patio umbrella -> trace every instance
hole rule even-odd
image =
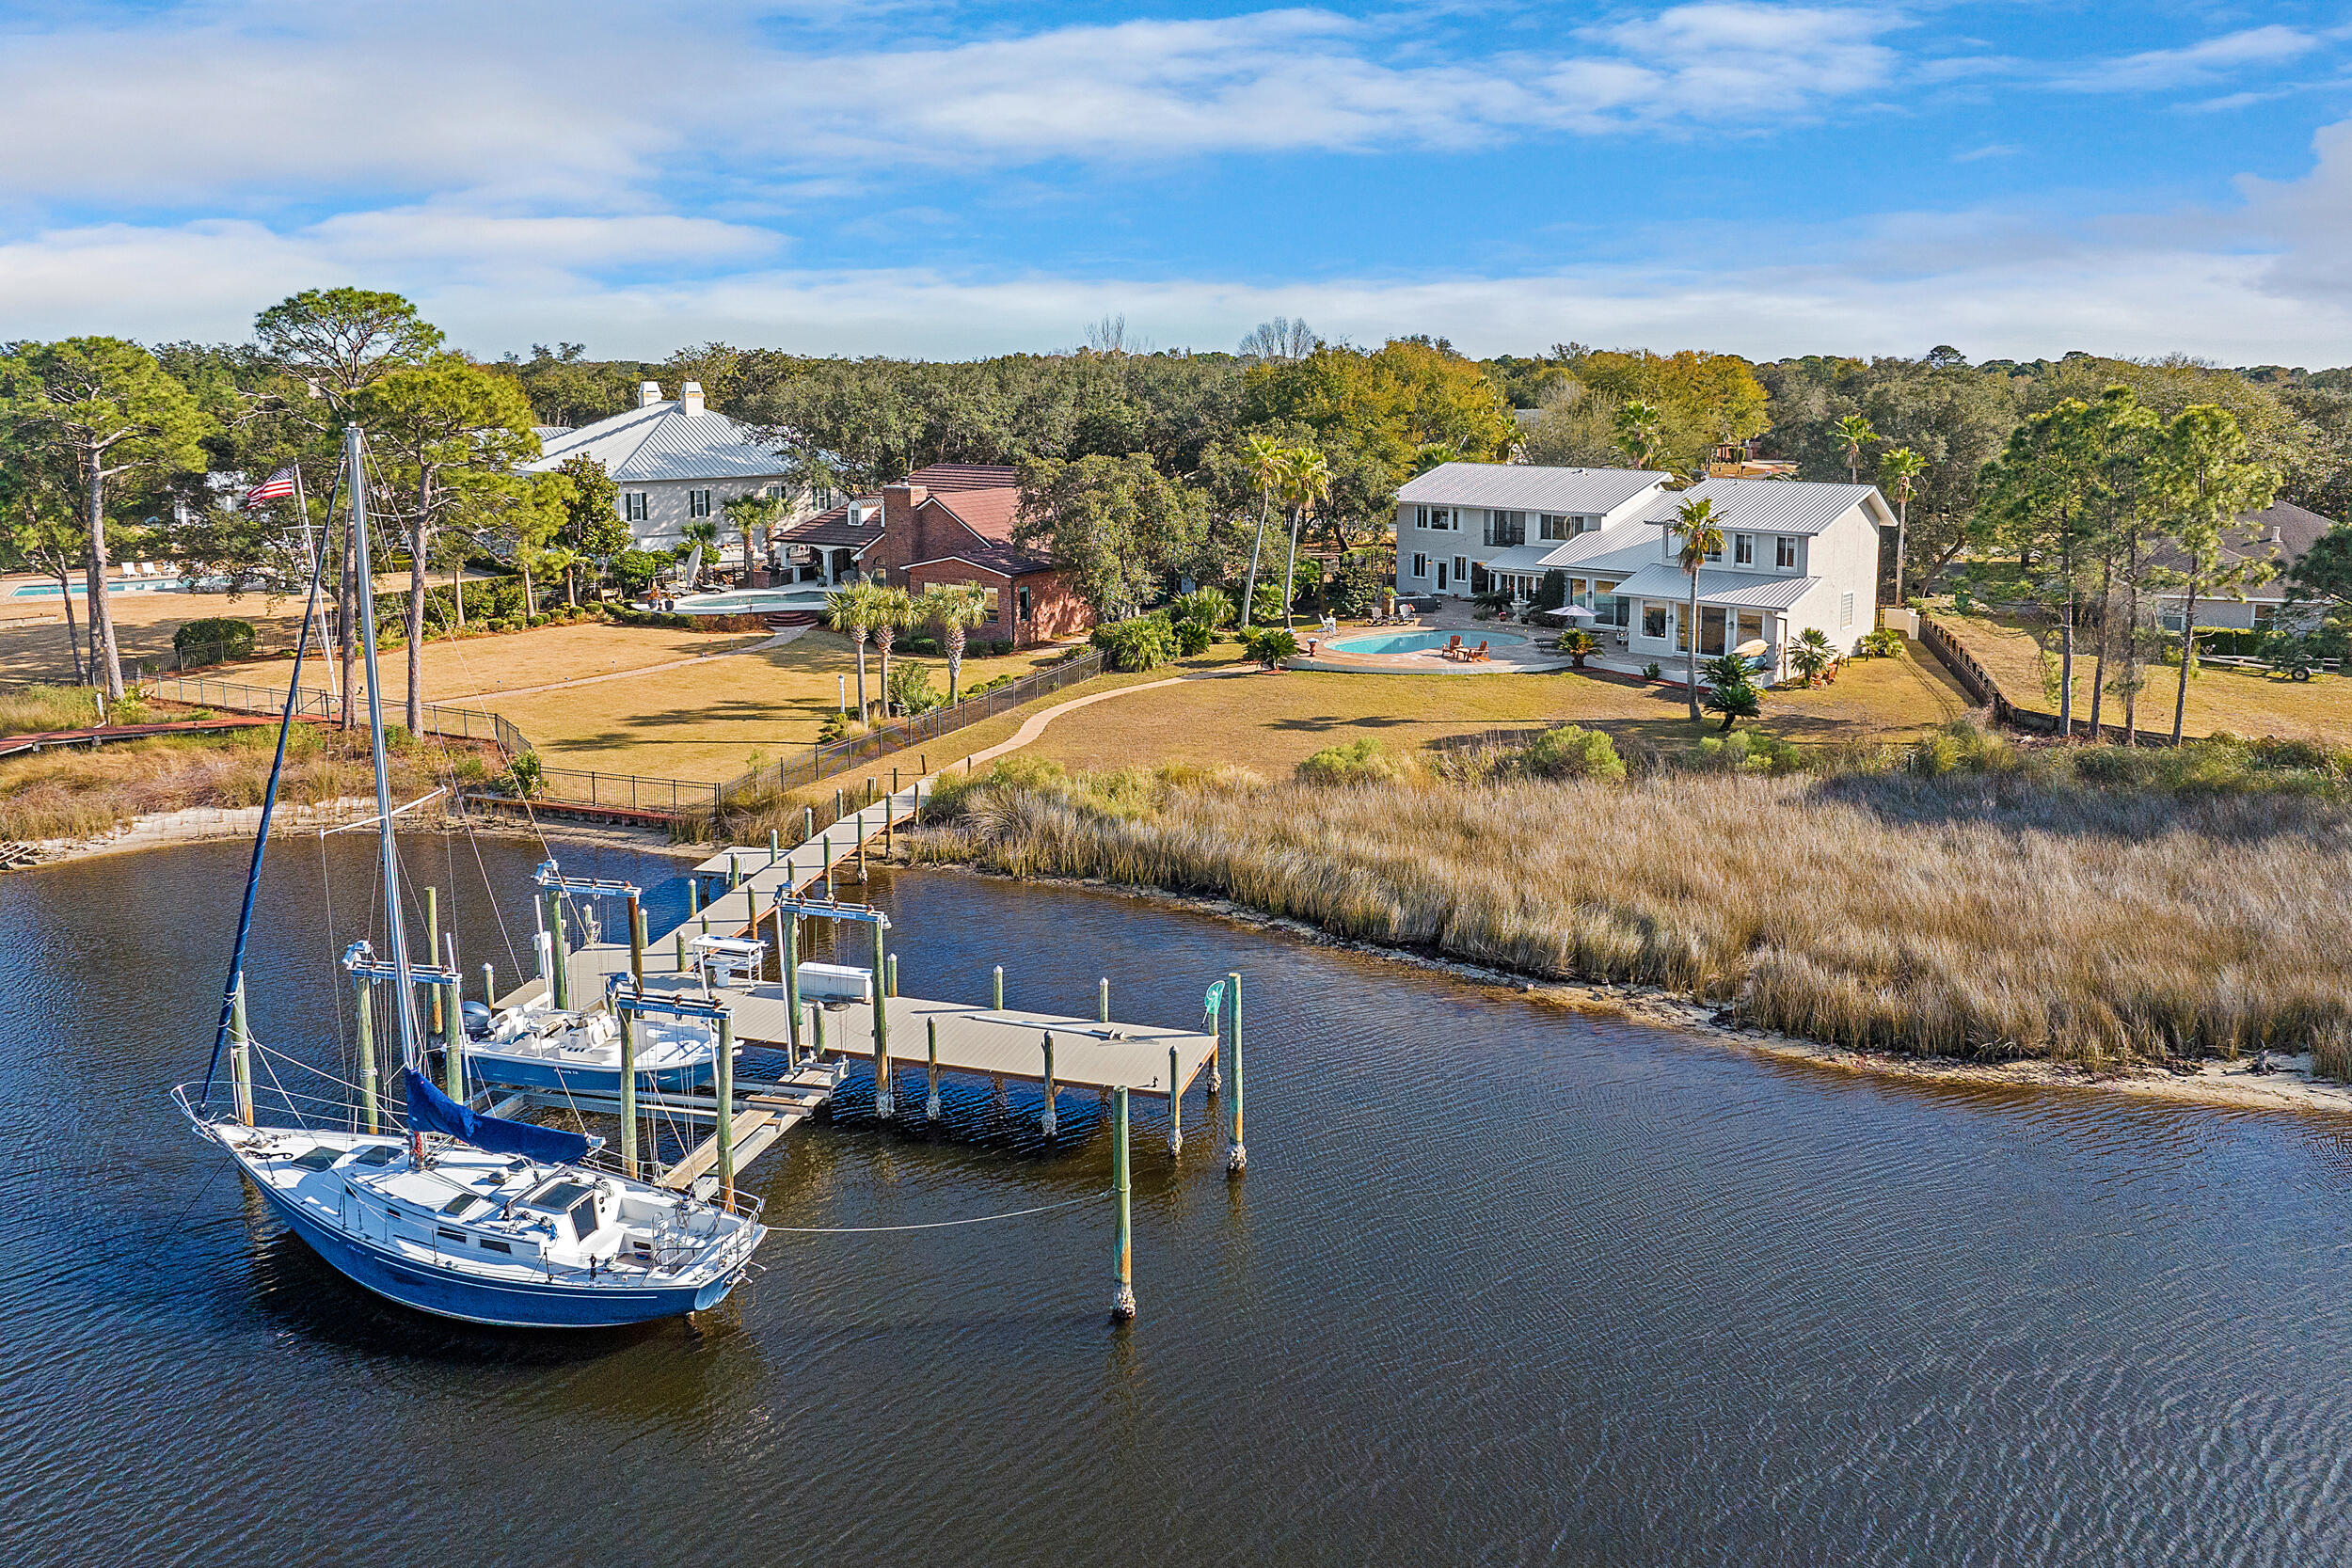
[[[1597,620],[1597,612],[1581,606],[1570,604],[1538,612],[1546,616],[1557,616],[1566,620]]]

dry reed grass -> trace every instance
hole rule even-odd
[[[1740,1021],[1845,1047],[1979,1059],[2051,1057],[2095,1067],[2182,1055],[2319,1048],[2340,1071],[2352,1068],[2351,812],[2312,793],[2081,789],[2017,770],[1938,773],[1933,755],[1915,770],[1813,777],[1659,770],[1627,784],[1496,777],[1474,784],[1432,777],[1332,787],[1223,775],[1117,775],[1070,782],[1040,769],[943,793],[915,853],[1028,876],[1071,876],[1216,895],[1357,939],[1409,946],[1538,976],[1642,983],[1728,1005]]]
[[[266,787],[276,736],[275,729],[260,728],[213,737],[167,737],[88,751],[51,752],[0,763],[0,839],[31,840],[87,837],[104,833],[136,816],[199,807],[239,808],[260,804]],[[297,805],[373,793],[373,784],[364,738],[297,726],[291,740],[279,800]],[[409,745],[393,757],[394,790],[413,797],[453,775],[478,782],[491,770],[484,756],[466,750]]]

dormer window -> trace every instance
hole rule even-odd
[[[1733,535],[1733,563],[1738,566],[1752,566],[1755,562],[1754,537],[1746,534]]]
[[[1795,537],[1782,536],[1776,539],[1776,565],[1778,569],[1792,571],[1799,568],[1800,541]]]

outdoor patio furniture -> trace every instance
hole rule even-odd
[[[1474,662],[1484,662],[1489,660],[1488,643],[1485,641],[1481,641],[1476,649],[1467,656],[1469,660]]]
[[[1462,636],[1458,633],[1453,635],[1443,653],[1447,658],[1458,658],[1462,652]]]

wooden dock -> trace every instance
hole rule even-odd
[[[890,994],[888,970],[871,978],[882,1002],[803,999],[794,1071],[775,1083],[738,1081],[731,1114],[735,1168],[739,1174],[797,1123],[825,1104],[850,1065],[877,1066],[877,1025],[891,1076],[912,1071],[1052,1085],[1058,1090],[1180,1099],[1220,1052],[1216,1033]],[[883,796],[793,847],[736,847],[712,855],[695,866],[697,910],[677,926],[646,936],[644,985],[647,994],[708,999],[723,1004],[739,1044],[789,1051],[796,1043],[789,1002],[781,981],[738,980],[710,986],[680,962],[699,937],[757,937],[773,946],[780,934],[775,897],[821,898],[840,871],[914,816],[930,784],[926,779]],[[631,949],[624,939],[579,944],[565,959],[565,981],[575,1009],[602,1006],[611,977],[629,974]],[[695,1192],[715,1184],[716,1135],[696,1146],[659,1179],[666,1185]],[[707,1092],[697,1095],[641,1095],[641,1114],[714,1121],[716,1099]],[[500,999],[501,1006],[525,1002],[548,989],[535,976]],[[618,1100],[592,1108],[618,1112]]]

